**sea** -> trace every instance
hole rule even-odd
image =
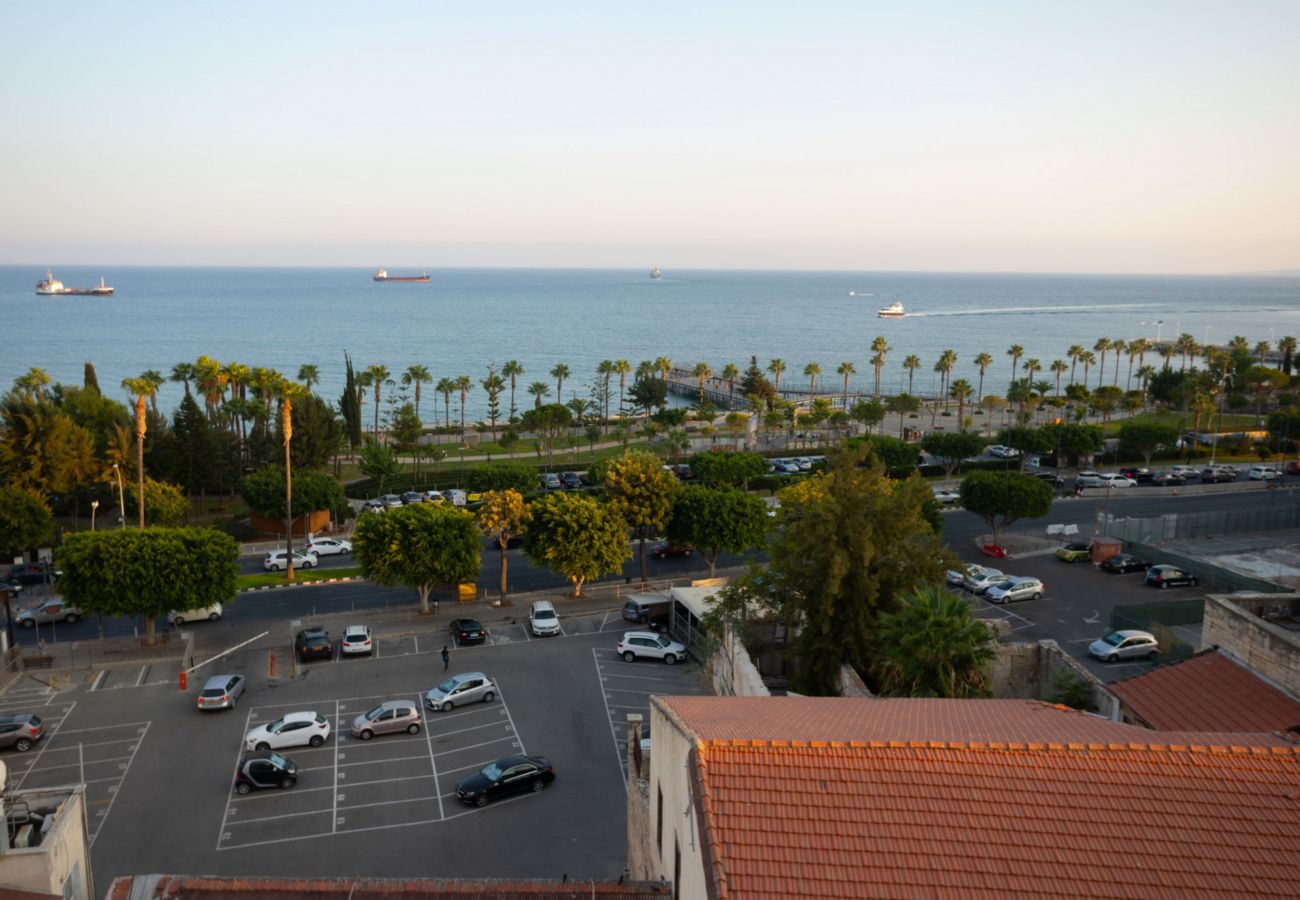
[[[1186,332],[1202,343],[1223,343],[1240,334],[1252,344],[1300,335],[1300,276],[1221,276],[985,274],[878,272],[665,270],[662,279],[650,279],[647,269],[431,269],[429,283],[375,283],[370,268],[57,267],[53,275],[71,287],[91,287],[103,276],[117,290],[113,298],[38,296],[33,292],[45,269],[0,265],[0,388],[35,366],[60,383],[81,384],[84,362],[93,361],[101,390],[124,395],[119,382],[151,368],[167,375],[176,363],[207,357],[276,369],[293,378],[305,362],[320,368],[319,394],[336,401],[345,382],[344,353],[358,371],[375,364],[386,366],[396,381],[411,364],[423,364],[436,379],[469,375],[475,384],[465,404],[469,422],[485,417],[486,398],[477,382],[512,358],[523,365],[516,402],[521,409],[533,401],[524,389],[534,381],[547,382],[556,400],[552,368],[563,362],[571,371],[560,400],[589,396],[600,361],[626,359],[632,366],[664,355],[686,369],[703,360],[717,373],[728,363],[785,361],[782,385],[808,386],[807,364],[820,365],[819,388],[843,385],[835,370],[845,360],[856,366],[850,389],[873,388],[870,344],[883,335],[890,346],[881,380],[885,391],[907,389],[906,356],[920,357],[914,388],[918,394],[938,388],[934,365],[946,348],[958,355],[953,377],[977,382],[976,354],[987,351],[995,360],[985,379],[985,392],[1002,393],[1011,377],[1010,346],[1017,344],[1046,367],[1076,343],[1091,349],[1097,339],[1172,338]],[[168,383],[159,391],[159,407],[171,410],[183,395],[180,384]],[[442,402],[426,384],[421,417],[431,423]],[[898,300],[907,308],[903,319],[878,319],[876,310]],[[1105,380],[1115,380],[1114,354],[1107,354]],[[1120,362],[1119,383],[1127,381],[1127,356]],[[458,397],[452,397],[452,420],[458,419]],[[393,275],[419,274],[418,270],[392,270]]]

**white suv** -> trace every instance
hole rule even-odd
[[[554,607],[549,601],[539,600],[531,604],[529,623],[531,632],[534,636],[553,635],[561,633],[560,624]]]
[[[1253,466],[1248,471],[1248,480],[1273,480],[1282,478],[1282,474],[1278,469],[1268,466]]]
[[[223,606],[219,601],[209,606],[195,609],[170,611],[167,615],[167,620],[177,627],[187,622],[204,621],[217,621],[223,616]]]
[[[660,659],[667,664],[671,665],[686,659],[687,651],[684,645],[652,632],[626,632],[618,643],[617,652],[628,662],[633,662],[637,658],[642,656],[654,659]]]

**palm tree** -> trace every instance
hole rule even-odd
[[[1158,349],[1158,355],[1163,359],[1163,369],[1167,372],[1171,367],[1170,362],[1173,356],[1177,355],[1177,349],[1174,344],[1164,343]]]
[[[878,398],[881,392],[880,387],[880,376],[887,354],[892,348],[887,342],[884,336],[877,336],[869,347],[873,353],[871,360],[874,369],[875,387],[875,393]]]
[[[907,392],[909,396],[914,396],[913,386],[914,374],[916,370],[922,366],[922,362],[917,355],[908,355],[903,362],[902,367],[908,371],[908,390]]]
[[[1062,376],[1069,366],[1064,360],[1057,359],[1053,361],[1049,368],[1055,377],[1055,394],[1059,397],[1061,393],[1060,384]]]
[[[634,382],[639,380],[648,379],[659,371],[652,360],[642,360],[637,365],[634,376]]]
[[[696,378],[699,390],[699,400],[702,404],[705,398],[704,393],[706,380],[712,377],[713,373],[707,362],[698,362],[693,369],[692,374]]]
[[[1071,345],[1067,351],[1067,358],[1071,359],[1070,378],[1070,384],[1074,384],[1076,368],[1077,364],[1085,351],[1083,347],[1079,345]]]
[[[438,379],[438,381],[434,387],[435,392],[442,395],[444,402],[444,426],[449,426],[449,407],[451,395],[457,390],[455,379],[445,378]],[[435,421],[436,419],[436,406],[435,408]]]
[[[966,404],[974,392],[966,379],[957,379],[950,385],[949,395],[958,402],[958,417],[959,431],[964,431],[964,412]]]
[[[1101,337],[1095,342],[1093,351],[1100,354],[1099,375],[1098,387],[1100,387],[1104,378],[1106,355],[1112,345],[1110,340],[1105,337]]]
[[[957,360],[957,356],[952,349],[945,349],[941,355],[939,361],[935,367],[935,371],[941,373],[940,399],[946,398],[949,380],[953,369]]]
[[[1024,348],[1018,344],[1013,344],[1006,352],[1012,359],[1012,381],[1016,380],[1016,372],[1019,367],[1019,360],[1024,352]]]
[[[1086,351],[1081,355],[1080,360],[1083,364],[1084,368],[1084,387],[1086,390],[1088,386],[1089,368],[1096,363],[1096,356],[1090,351]]]
[[[550,371],[550,376],[556,379],[556,392],[557,402],[563,402],[562,397],[562,387],[565,379],[569,378],[571,374],[569,367],[563,363],[557,363]]]
[[[627,375],[633,370],[630,364],[626,359],[619,359],[614,362],[613,367],[613,371],[619,375],[620,381],[620,394],[619,413],[621,418],[624,412],[624,392]]]
[[[820,365],[816,362],[810,362],[804,367],[803,374],[810,379],[810,393],[816,393],[816,379],[822,372]]]
[[[1144,365],[1139,367],[1137,374],[1139,378],[1141,387],[1143,405],[1146,405],[1147,389],[1149,381],[1156,373],[1153,367]]]
[[[774,375],[774,387],[779,393],[781,376],[786,368],[785,362],[781,358],[771,359],[767,368]]]
[[[843,386],[842,403],[844,410],[848,410],[847,401],[848,382],[850,376],[856,372],[854,364],[850,361],[844,361],[837,367],[836,372],[843,377]]]
[[[1022,368],[1026,373],[1026,380],[1032,383],[1035,373],[1042,370],[1042,366],[1038,359],[1032,357],[1024,363]]]
[[[407,386],[414,385],[414,401],[416,416],[419,417],[422,393],[422,384],[432,382],[432,377],[427,367],[419,364],[412,364],[402,375],[402,383]]]
[[[190,397],[190,381],[194,376],[194,366],[189,363],[182,362],[174,365],[171,371],[170,380],[174,382],[179,382],[183,384],[185,395]]]
[[[1264,366],[1268,354],[1271,348],[1269,342],[1261,340],[1255,344],[1254,353],[1258,358],[1260,366]]]
[[[734,398],[735,382],[740,376],[740,372],[737,366],[733,363],[728,363],[722,368],[721,377],[727,381],[729,390],[728,401],[728,406],[734,409]]]
[[[610,396],[609,383],[612,375],[615,369],[615,363],[611,360],[606,359],[597,365],[597,373],[602,379],[603,388],[604,406],[602,416],[608,423],[609,415],[609,400]]]
[[[1189,355],[1194,356],[1198,351],[1198,346],[1194,338],[1191,334],[1185,333],[1179,336],[1174,345],[1176,349],[1182,356],[1182,363],[1180,367],[1180,371],[1185,371],[1187,363],[1187,359]]]
[[[993,362],[993,357],[988,352],[981,352],[975,357],[974,361],[979,371],[978,389],[976,402],[979,403],[982,399],[982,387],[986,372]]]
[[[502,372],[502,376],[510,378],[510,410],[509,417],[511,421],[515,420],[517,414],[517,410],[515,402],[515,396],[518,378],[524,375],[524,368],[518,361],[512,359],[503,365]]]
[[[461,375],[456,378],[454,382],[455,387],[459,393],[460,401],[460,410],[461,426],[460,430],[462,443],[463,445],[466,431],[465,428],[465,408],[468,391],[472,389],[473,382],[469,375]]]
[[[1111,344],[1111,349],[1115,355],[1115,364],[1113,384],[1118,385],[1118,377],[1120,362],[1120,357],[1127,347],[1127,343],[1122,339],[1112,339]]]
[[[318,365],[308,363],[301,365],[298,371],[297,380],[302,383],[309,394],[315,386],[320,383],[320,375]]]
[[[142,377],[123,379],[122,387],[135,397],[135,428],[137,443],[137,455],[138,491],[137,495],[138,523],[140,529],[145,528],[145,478],[143,445],[147,428],[145,410],[146,401],[158,388],[149,380]]]
[[[378,429],[382,387],[384,383],[390,379],[390,370],[381,363],[367,367],[366,372],[370,377],[375,407],[374,418],[374,434],[378,441]]]
[[[528,385],[527,392],[534,397],[534,405],[536,409],[541,406],[543,398],[548,396],[550,392],[550,387],[546,382],[536,381]]]
[[[655,359],[653,364],[655,369],[659,372],[661,380],[666,381],[672,369],[673,365],[672,360],[665,356],[661,355]]]
[[[964,699],[987,696],[984,669],[995,654],[990,629],[972,615],[970,604],[942,589],[923,588],[903,597],[896,611],[882,614],[878,626],[879,650],[874,661],[877,677],[886,695]]]
[[[1297,349],[1297,338],[1293,336],[1285,336],[1278,340],[1277,348],[1281,356],[1279,363],[1280,368],[1289,375],[1290,373],[1291,365]]]
[[[1149,344],[1147,340],[1142,338],[1138,338],[1129,341],[1127,345],[1127,350],[1129,361],[1128,374],[1126,382],[1126,392],[1130,390],[1135,358],[1136,357],[1140,368],[1142,364],[1142,359],[1149,348]]]

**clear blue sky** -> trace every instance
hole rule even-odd
[[[1117,272],[1214,272],[1300,268],[1300,2],[901,3],[209,3],[60,3],[5,4],[1,60],[0,263],[75,264],[706,267]]]

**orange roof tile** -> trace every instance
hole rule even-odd
[[[932,897],[1089,895],[1094,897],[1295,896],[1300,873],[1300,746],[1269,735],[1171,735],[1100,720],[1032,701],[960,701],[779,698],[674,698],[656,699],[696,735],[691,771],[705,856],[715,896],[742,898],[889,896]]]
[[[1159,667],[1136,677],[1113,683],[1109,687],[1144,722],[1159,730],[1192,730],[1205,732],[1282,731],[1300,726],[1300,703],[1218,651],[1209,651],[1178,663]]]

